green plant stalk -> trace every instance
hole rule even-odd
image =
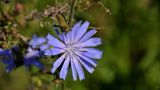
[[[69,27],[73,26],[72,25],[72,20],[74,17],[75,8],[79,0],[73,0],[71,6],[69,18],[68,23]]]

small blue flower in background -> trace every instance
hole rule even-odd
[[[25,54],[24,59],[24,63],[26,67],[29,67],[30,65],[34,65],[40,69],[43,69],[43,65],[37,58],[44,56],[44,52],[40,50],[44,50],[48,48],[50,46],[45,44],[46,40],[46,39],[42,37],[37,37],[35,34],[29,43],[29,46],[27,50],[28,52]]]
[[[25,65],[26,68],[27,66],[27,68],[31,66],[31,65],[35,65],[37,67],[42,70],[43,68],[43,64],[37,59],[44,56],[44,52],[41,50],[44,50],[48,48],[50,46],[45,44],[46,40],[46,39],[41,37],[37,37],[35,34],[31,40],[28,45],[29,45],[28,50],[27,48],[27,52],[24,56],[21,52],[20,49],[20,47],[16,46],[14,46],[10,49],[0,49],[0,59],[3,63],[7,65],[6,68],[6,72],[8,72],[12,71],[15,67],[19,66],[20,63]]]
[[[9,72],[13,70],[16,65],[15,66],[14,59],[15,59],[13,55],[12,50],[8,49],[4,50],[5,49],[0,49],[0,61],[1,59],[3,63],[6,64],[6,72]]]
[[[43,69],[43,64],[36,58],[40,57],[40,52],[37,50],[32,50],[31,48],[30,52],[29,50],[27,54],[25,54],[24,59],[24,64],[27,68],[28,67],[32,65],[34,65],[40,69]]]
[[[47,38],[48,40],[48,44],[54,47],[45,51],[45,55],[49,55],[50,56],[55,55],[62,54],[53,64],[53,66],[51,72],[54,73],[59,66],[63,63],[62,67],[60,71],[60,78],[65,80],[65,79],[67,75],[69,66],[71,66],[73,79],[76,80],[78,75],[80,80],[86,79],[85,78],[84,73],[82,67],[83,66],[87,71],[91,73],[94,71],[94,67],[96,67],[97,63],[95,59],[101,59],[102,55],[102,51],[99,50],[92,47],[102,44],[101,43],[101,39],[99,38],[91,38],[96,32],[96,30],[94,29],[87,32],[87,29],[89,25],[89,21],[88,23],[87,21],[81,25],[81,21],[79,22],[73,26],[72,30],[66,33],[67,32],[62,32],[62,34],[56,32],[58,35],[60,39],[60,40],[48,34]]]

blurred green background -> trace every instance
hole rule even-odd
[[[82,81],[73,81],[72,78],[71,72],[67,75],[67,79],[64,81],[65,89],[68,90],[160,90],[160,0],[100,0],[105,6],[106,8],[110,8],[111,15],[107,14],[102,6],[98,5],[92,6],[89,11],[75,11],[75,17],[76,21],[81,20],[85,21],[87,20],[91,22],[91,27],[103,28],[98,30],[96,36],[102,38],[103,44],[99,47],[104,53],[102,59],[98,61],[98,64],[93,74],[89,74],[89,73],[85,71],[86,80]],[[33,77],[30,72],[21,67],[15,70],[10,73],[6,73],[4,69],[5,66],[0,62],[0,90],[62,90],[62,88],[54,83],[50,83],[39,81],[38,75]],[[22,26],[17,31],[26,36],[31,36],[35,33],[39,35],[44,36],[48,33],[49,30],[53,30],[53,28],[45,26],[41,27],[38,21],[24,22],[25,18],[24,16],[29,14],[32,10],[36,9],[40,11],[48,5],[55,5],[55,0],[10,0],[11,2],[7,4],[0,4],[4,7],[12,9],[16,2],[20,3],[24,9],[22,14],[15,18],[22,22]],[[90,4],[93,2],[97,2],[97,0],[86,0],[86,5]],[[67,2],[67,0],[56,0],[59,2]],[[46,77],[51,77],[50,75]]]

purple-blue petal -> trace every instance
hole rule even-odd
[[[95,30],[91,30],[89,31],[81,38],[79,42],[83,42],[87,40],[93,36],[97,31]]]
[[[80,21],[74,25],[71,31],[71,40],[74,41],[76,36],[76,34],[81,25],[81,22],[83,21]]]
[[[97,63],[96,61],[82,54],[84,53],[80,52],[77,51],[76,54],[80,57],[85,60],[91,64],[96,67]]]
[[[10,57],[14,56],[12,55],[12,51],[9,49],[3,50],[5,49],[0,49],[0,56],[5,56]]]
[[[81,25],[81,26],[77,31],[75,38],[75,42],[79,41],[79,40],[86,32],[88,28],[89,24],[89,22],[87,20],[86,22]]]
[[[29,52],[33,51],[32,47],[28,47],[27,50]]]
[[[55,47],[64,48],[65,46],[65,44],[60,41],[52,36],[53,35],[48,34],[47,37],[49,46],[50,45],[51,45]]]
[[[69,55],[65,60],[60,72],[60,78],[64,80],[65,80],[66,77],[68,72],[68,69],[70,61]]]
[[[54,29],[56,33],[61,40],[63,40],[62,36],[59,31],[57,26],[56,25],[52,25],[54,26]]]
[[[63,40],[65,44],[68,44],[69,42],[66,36],[66,33],[64,31],[62,34]]]
[[[73,57],[73,62],[77,71],[78,75],[80,80],[84,80],[85,78],[83,70],[80,63],[76,57],[74,59]]]
[[[36,48],[40,45],[46,42],[46,39],[41,37],[36,37],[38,36],[34,35],[29,43],[30,46],[32,46],[32,48]]]
[[[102,51],[94,48],[80,48],[79,50],[83,51],[83,54],[88,57],[91,58],[97,59],[101,59],[102,57]]]
[[[42,45],[40,46],[40,50],[43,51],[49,48],[50,46],[47,44]]]
[[[72,31],[70,31],[66,33],[66,35],[67,43],[70,44],[74,42],[72,38]]]
[[[51,49],[45,51],[45,55],[57,55],[62,53],[66,51],[64,49],[56,48],[55,47]]]
[[[64,54],[53,63],[53,68],[52,66],[51,72],[54,73],[56,69],[60,66],[63,61],[64,61],[65,57],[66,54]]]
[[[77,80],[77,73],[72,57],[71,60],[71,66],[72,72],[73,80]]]
[[[80,62],[85,68],[88,72],[93,73],[94,69],[94,67],[90,65],[92,64],[89,63],[85,60],[79,57],[78,58],[78,59]]]
[[[97,46],[101,44],[102,44],[101,39],[102,38],[90,38],[90,39],[84,42],[77,44],[77,46],[82,47],[90,47]]]
[[[31,45],[32,46],[36,40],[37,39],[37,35],[33,35],[32,39],[30,40],[29,45]]]
[[[0,52],[3,51],[2,47],[1,49],[0,47]]]
[[[35,50],[29,52],[23,57],[27,59],[30,58],[35,57],[39,57],[39,51]]]

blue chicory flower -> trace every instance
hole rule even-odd
[[[17,60],[17,58],[19,59],[23,59],[24,63],[24,64],[27,68],[32,65],[34,65],[40,69],[43,69],[43,64],[37,59],[40,57],[44,56],[44,52],[41,50],[44,50],[48,48],[49,46],[44,44],[46,41],[46,39],[41,37],[37,37],[35,34],[29,43],[29,48],[28,46],[27,53],[22,57],[24,58],[19,58],[17,57],[15,56],[19,54],[19,48],[18,46],[14,46],[10,49],[0,49],[0,61],[2,58],[3,63],[7,65],[6,67],[6,71],[9,72],[12,70],[13,70],[14,67],[16,67],[17,63],[15,63],[15,60]]]
[[[46,39],[42,37],[38,37],[35,35],[33,35],[33,37],[29,43],[29,46],[27,50],[28,52],[25,54],[24,59],[24,63],[26,67],[29,67],[30,65],[34,65],[41,69],[43,69],[43,64],[36,58],[42,57],[44,54],[44,52],[40,50],[44,50],[48,48],[50,46],[43,43],[47,42],[46,41]]]
[[[15,66],[16,66],[14,62],[14,58],[13,55],[12,50],[8,49],[4,50],[5,49],[0,49],[0,61],[1,59],[3,63],[6,64],[6,68],[5,66],[6,72],[8,72],[12,71]]]
[[[101,59],[102,55],[102,51],[99,50],[92,47],[102,44],[101,43],[101,39],[99,38],[91,38],[97,31],[94,29],[87,32],[87,29],[89,25],[89,21],[88,23],[87,21],[81,25],[81,21],[79,22],[73,26],[72,30],[68,32],[62,32],[62,34],[56,32],[58,35],[60,39],[61,40],[59,40],[51,35],[49,33],[47,37],[49,46],[50,45],[54,47],[45,51],[45,55],[51,55],[49,56],[61,54],[63,55],[57,59],[53,64],[51,71],[53,74],[57,68],[63,63],[62,67],[60,71],[60,78],[64,80],[65,80],[66,77],[68,72],[69,65],[71,66],[72,72],[73,80],[77,80],[77,73],[78,75],[80,80],[86,79],[85,78],[84,73],[82,67],[82,66],[90,73],[92,73],[94,71],[94,67],[96,67],[97,63],[95,59]]]
[[[40,57],[40,51],[31,49],[28,51],[29,52],[25,54],[24,59],[24,64],[27,68],[28,67],[32,65],[34,65],[40,69],[43,69],[43,64],[36,58]]]

